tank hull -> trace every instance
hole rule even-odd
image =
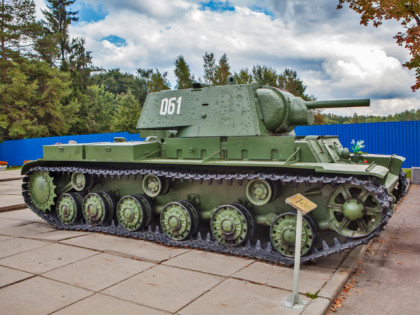
[[[197,139],[178,139],[159,143],[155,142],[111,143],[49,146],[44,148],[44,159],[26,164],[22,170],[25,175],[23,193],[26,202],[31,209],[51,224],[61,229],[91,230],[155,241],[172,246],[191,247],[246,256],[278,263],[292,264],[293,236],[285,237],[276,243],[274,229],[278,220],[282,224],[293,223],[293,208],[285,203],[285,199],[299,192],[318,206],[306,219],[308,237],[302,261],[308,261],[364,243],[380,233],[391,216],[395,202],[402,196],[405,190],[405,183],[400,171],[403,158],[392,156],[369,155],[362,158],[350,155],[340,161],[313,162],[305,147],[311,139],[292,137],[286,138],[274,137],[278,141],[285,141],[284,150],[279,154],[272,154],[277,146],[272,141],[264,145],[260,136],[257,150],[251,145],[245,153],[240,139],[208,139],[202,144],[195,143]],[[150,216],[147,223],[138,223],[141,228],[130,230],[134,224],[128,213],[124,218],[122,200],[128,196],[143,196],[150,206]],[[184,236],[171,229],[170,223],[174,216],[182,223],[189,213],[177,215],[190,205],[197,214],[198,225]],[[108,196],[112,203],[102,211],[110,213],[98,222],[89,209],[95,203],[106,202]],[[343,210],[363,215],[362,219],[349,215],[353,220],[341,231],[346,219],[335,214],[334,206],[337,201]],[[315,137],[319,146],[326,143],[333,147],[339,140],[335,137]],[[79,205],[72,208],[77,220],[69,219],[67,214],[68,200],[79,200]],[[46,192],[32,188],[38,181],[49,187],[50,200],[44,202]],[[207,148],[213,141],[215,154],[204,154],[198,149],[204,144]],[[160,183],[160,191],[156,193],[153,180],[147,186],[150,176],[155,176]],[[353,209],[351,201],[365,203],[362,210]],[[269,199],[255,191],[269,189]],[[73,174],[83,174],[82,185],[78,186],[77,178]],[[235,239],[228,229],[234,229],[239,236]],[[287,228],[281,229],[277,233],[290,234]],[[342,145],[336,145],[336,158]],[[242,217],[246,224],[235,223]],[[368,213],[370,208],[375,208],[376,214]],[[241,207],[245,208],[245,215],[241,216]],[[139,197],[133,197],[131,201],[136,201]],[[346,190],[352,195],[346,197]],[[329,158],[333,159],[334,155],[330,153]]]

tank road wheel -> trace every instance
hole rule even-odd
[[[161,226],[165,234],[170,238],[178,241],[187,239],[191,235],[197,231],[198,225],[198,215],[196,210],[189,202],[183,201],[178,202],[171,202],[165,205],[162,211],[160,216],[160,220]]]
[[[85,189],[90,187],[92,183],[92,177],[88,175],[82,174],[84,173],[74,172],[71,176],[71,183],[73,187],[76,191],[81,191]]]
[[[119,222],[123,228],[129,231],[136,231],[141,229],[148,225],[150,221],[151,215],[151,210],[150,206],[146,201],[143,196],[139,195],[128,195],[121,198],[117,205],[116,210],[117,217]]]
[[[240,208],[243,212],[248,220],[248,225],[249,223],[250,230],[248,238],[252,238],[255,232],[256,226],[255,218],[251,211],[245,206],[243,204],[239,203],[232,203],[232,205]]]
[[[272,200],[273,192],[272,188],[270,184],[270,183],[265,180],[258,179],[254,179],[249,182],[246,188],[246,195],[249,201],[253,204],[257,206],[261,206],[266,204],[270,202]]]
[[[29,194],[33,203],[36,207],[38,209],[44,212],[51,210],[52,205],[53,207],[55,197],[57,196],[55,192],[56,187],[53,182],[53,178],[48,172],[40,171],[36,171],[30,175],[29,182]]]
[[[168,184],[166,180],[165,179],[152,174],[149,174],[144,177],[143,182],[143,189],[146,195],[153,198],[153,197],[157,197],[158,195],[162,195],[166,193],[168,189]]]
[[[79,194],[73,194],[65,193],[60,195],[57,201],[56,210],[58,218],[63,224],[69,225],[74,223],[78,221],[81,216],[82,210],[81,211],[83,199]]]
[[[99,192],[97,193],[90,193],[86,195],[83,201],[82,213],[87,222],[91,224],[100,224],[107,223],[112,216],[113,208],[113,202],[111,197],[107,194],[103,192]]]
[[[251,234],[252,228],[252,223],[250,223],[247,213],[240,206],[231,204],[233,205],[223,205],[216,209],[213,214],[210,222],[212,234],[220,244],[230,246],[238,246],[244,244]]]
[[[382,217],[381,213],[382,205],[377,201],[373,192],[369,192],[363,187],[350,184],[344,184],[337,187],[330,195],[327,202],[326,213],[328,221],[332,229],[344,236],[354,238],[364,237],[375,231],[381,223]]]
[[[284,256],[290,257],[294,257],[295,253],[296,231],[297,214],[293,212],[286,212],[276,217],[276,218],[271,225],[270,230],[270,239],[274,248]],[[301,255],[309,254],[315,242],[316,235],[316,231],[311,219],[304,216],[302,223]]]

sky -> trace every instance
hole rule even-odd
[[[173,88],[176,84],[174,69],[174,61],[180,54],[184,57],[195,77],[203,77],[203,56],[205,52],[213,52],[217,60],[226,52],[232,70],[238,72],[243,68],[251,69],[255,65],[264,65],[272,67],[280,74],[286,68],[294,69],[307,88],[306,93],[320,100],[371,98],[371,108],[337,109],[324,111],[342,115],[364,114],[369,115],[388,115],[407,110],[420,108],[420,92],[413,93],[410,87],[415,81],[414,71],[409,71],[401,66],[409,57],[408,50],[398,46],[393,38],[397,32],[402,31],[402,27],[395,21],[386,21],[379,28],[360,26],[360,16],[347,7],[337,11],[338,0],[232,0],[226,1],[210,0],[77,0],[72,9],[79,11],[79,21],[70,26],[70,36],[86,38],[86,49],[92,51],[93,63],[106,69],[119,68],[123,71],[133,73],[139,68],[157,68],[162,72],[166,71]],[[41,9],[45,9],[45,0],[36,0],[38,19],[42,17]]]

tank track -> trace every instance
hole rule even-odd
[[[399,174],[398,190],[398,194],[396,199],[396,203],[397,203],[403,198],[406,193],[408,189],[409,183],[408,179],[406,178],[406,174],[405,172],[401,170]]]
[[[310,261],[349,249],[353,248],[361,244],[365,244],[373,238],[379,235],[393,214],[392,205],[393,198],[388,193],[386,187],[381,185],[373,178],[361,179],[351,176],[308,176],[272,173],[248,173],[228,174],[183,172],[175,170],[157,169],[123,169],[101,168],[71,167],[66,166],[58,167],[35,166],[29,170],[23,180],[22,189],[23,198],[31,210],[48,223],[58,229],[95,232],[127,237],[156,242],[168,246],[175,247],[201,249],[209,251],[245,257],[285,265],[292,265],[294,260],[282,255],[273,249],[270,241],[262,245],[260,239],[253,243],[248,240],[245,246],[237,247],[228,247],[221,245],[208,233],[204,237],[199,233],[193,238],[183,241],[175,241],[168,238],[161,230],[159,226],[149,226],[147,230],[143,231],[129,232],[124,229],[114,220],[107,226],[90,225],[85,223],[66,225],[60,222],[53,211],[45,213],[35,207],[30,197],[28,189],[29,173],[36,171],[47,171],[53,173],[66,173],[79,172],[99,176],[123,179],[131,175],[139,175],[154,174],[158,176],[163,176],[171,180],[209,182],[214,181],[220,183],[225,179],[229,184],[234,180],[239,181],[257,179],[262,179],[278,181],[283,185],[292,183],[296,186],[301,183],[311,184],[316,183],[338,185],[346,183],[361,185],[370,192],[374,192],[377,200],[382,205],[382,221],[376,230],[363,238],[355,239],[347,238],[344,244],[334,237],[334,244],[329,245],[322,240],[322,249],[313,249],[312,253],[301,258],[302,263]]]

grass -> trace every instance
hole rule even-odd
[[[314,293],[316,294],[312,294],[309,292],[306,293],[306,296],[312,299],[315,299],[319,297],[318,295],[320,291],[320,288],[319,290]]]
[[[6,171],[13,170],[17,170],[22,168],[22,166],[9,166],[11,167],[7,167],[6,170]]]
[[[409,179],[411,179],[411,168],[404,168],[403,171],[406,172],[406,177]]]

